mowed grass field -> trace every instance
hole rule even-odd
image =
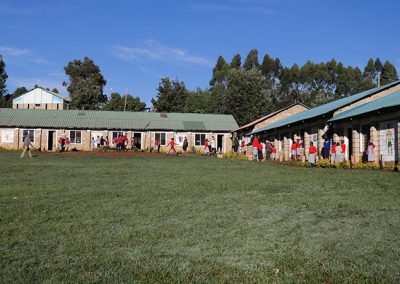
[[[400,279],[400,177],[395,173],[375,171],[316,169],[300,168],[274,164],[200,157],[133,156],[129,157],[94,157],[41,155],[32,159],[19,160],[20,152],[0,152],[0,283],[57,282],[219,282],[276,282],[342,283],[371,282],[399,283]]]

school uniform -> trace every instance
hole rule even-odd
[[[332,152],[331,156],[332,162],[336,162],[336,144],[333,144],[332,146],[332,150],[331,154]]]
[[[297,147],[295,143],[293,143],[291,147],[291,152],[292,158],[295,157],[296,157],[297,153]]]
[[[253,141],[253,154],[254,158],[258,156],[258,148],[259,142],[257,138],[256,137]]]
[[[368,146],[367,151],[368,158],[368,162],[375,162],[375,153],[374,155],[375,150],[375,146],[376,145],[372,144]]]
[[[324,159],[328,159],[330,155],[330,151],[331,147],[330,141],[326,141],[324,142],[323,155]]]
[[[209,147],[209,143],[207,142],[205,142],[204,147],[204,152],[205,154],[209,154],[210,150]]]
[[[271,152],[272,152],[271,155],[271,159],[273,160],[277,159],[277,154],[276,156],[277,151],[275,147],[272,147]]]
[[[340,158],[341,162],[344,162],[346,157],[346,144],[341,144],[340,150],[341,150],[340,154]]]
[[[338,163],[342,162],[343,160],[341,152],[341,147],[336,146],[335,162]]]
[[[258,160],[261,161],[263,160],[263,147],[262,143],[259,143],[258,148]]]
[[[301,153],[301,148],[302,146],[300,142],[297,142],[296,145],[296,156],[299,157],[300,157]]]
[[[313,145],[312,147],[311,145],[309,149],[308,162],[314,164],[316,161],[316,156],[317,150],[316,146]]]

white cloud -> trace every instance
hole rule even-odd
[[[173,47],[169,47],[162,44],[155,40],[148,40],[139,46],[130,47],[128,46],[116,45],[111,48],[112,54],[116,57],[127,61],[136,60],[144,57],[152,60],[159,61],[163,61],[176,62],[182,64],[187,64],[194,65],[211,67],[212,63],[206,59],[199,56],[192,55],[186,50],[179,48]]]
[[[20,64],[28,61],[29,63],[42,64],[47,62],[46,60],[39,56],[35,54],[32,50],[25,48],[19,48],[7,46],[0,46],[0,55],[2,55],[6,61],[6,64],[13,64],[20,65]]]
[[[23,49],[19,48],[9,47],[0,46],[0,54],[1,54],[5,56],[22,56],[30,54],[32,52],[28,49]]]

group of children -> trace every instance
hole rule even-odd
[[[260,161],[264,160],[264,155],[266,160],[270,159],[273,160],[277,159],[277,150],[274,144],[268,142],[267,140],[264,144],[264,142],[260,142],[257,137],[255,138],[254,138],[252,142],[253,156],[253,160],[256,160]],[[243,139],[240,145],[241,151],[245,151],[245,144]]]
[[[326,138],[326,139],[320,153],[323,159],[331,161],[333,163],[340,163],[346,161],[346,156],[347,146],[344,140],[331,144],[330,140]],[[273,144],[267,141],[264,143],[260,142],[256,136],[249,145],[253,150],[253,160],[262,161],[264,158],[273,160],[277,159],[277,150]],[[293,160],[300,160],[303,152],[305,155],[305,150],[301,140],[297,139],[290,147],[290,158]],[[370,162],[375,162],[375,146],[370,140],[364,152],[364,160]],[[316,163],[317,157],[319,154],[317,146],[312,142],[310,142],[308,150],[308,162],[313,164]],[[245,149],[246,145],[243,138],[239,145],[239,152],[244,151],[240,149]]]
[[[207,138],[205,141],[204,146],[204,153],[207,155],[215,155],[217,152],[215,139],[216,138],[212,137],[210,142]]]
[[[61,136],[58,140],[58,147],[60,152],[68,151],[70,146],[71,142],[69,138],[65,136]]]

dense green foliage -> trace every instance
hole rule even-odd
[[[64,68],[66,74],[69,78],[69,83],[64,83],[69,93],[71,100],[71,107],[78,109],[97,109],[102,108],[104,104],[107,100],[107,96],[103,92],[103,88],[106,84],[106,81],[101,73],[100,69],[92,60],[87,57],[84,57],[83,61],[76,59],[70,62]]]
[[[115,111],[122,111],[124,110],[125,100],[126,98],[126,108],[125,106],[126,111],[141,111],[145,110],[146,104],[147,103],[141,102],[141,101],[139,97],[133,97],[133,96],[129,94],[122,96],[118,93],[112,93],[110,98],[105,106],[104,110]]]
[[[167,111],[173,109],[180,111],[193,110],[197,112],[207,112],[232,114],[240,125],[244,124],[270,112],[280,109],[296,102],[300,102],[313,107],[372,88],[398,80],[396,68],[387,60],[383,66],[379,58],[375,60],[370,59],[362,72],[359,67],[345,66],[333,59],[327,62],[315,63],[308,61],[302,66],[295,64],[290,67],[283,66],[279,58],[271,58],[267,53],[259,64],[259,52],[255,49],[251,49],[242,66],[240,54],[236,54],[229,63],[220,55],[212,72],[209,89],[201,92],[210,94],[210,101],[208,96],[199,96],[197,92],[185,91],[180,94],[174,91],[168,78],[163,78],[158,89],[159,93],[158,98],[151,100],[158,111]],[[187,104],[194,106],[200,105],[203,107],[183,107]],[[209,104],[208,108],[203,106],[205,99]],[[185,85],[181,81],[179,85]]]
[[[5,67],[5,63],[1,55],[0,56],[0,107],[5,107],[6,101],[7,101],[6,97],[5,97],[7,93],[6,82],[8,75],[6,72]]]
[[[0,152],[0,170],[2,174],[0,186],[0,270],[0,283],[64,282],[143,283],[351,283],[398,283],[400,262],[400,205],[399,178],[398,174],[358,170],[340,170],[294,167],[254,162],[197,157],[121,157],[117,158],[95,157],[40,156],[30,160],[20,160],[16,152]]]

